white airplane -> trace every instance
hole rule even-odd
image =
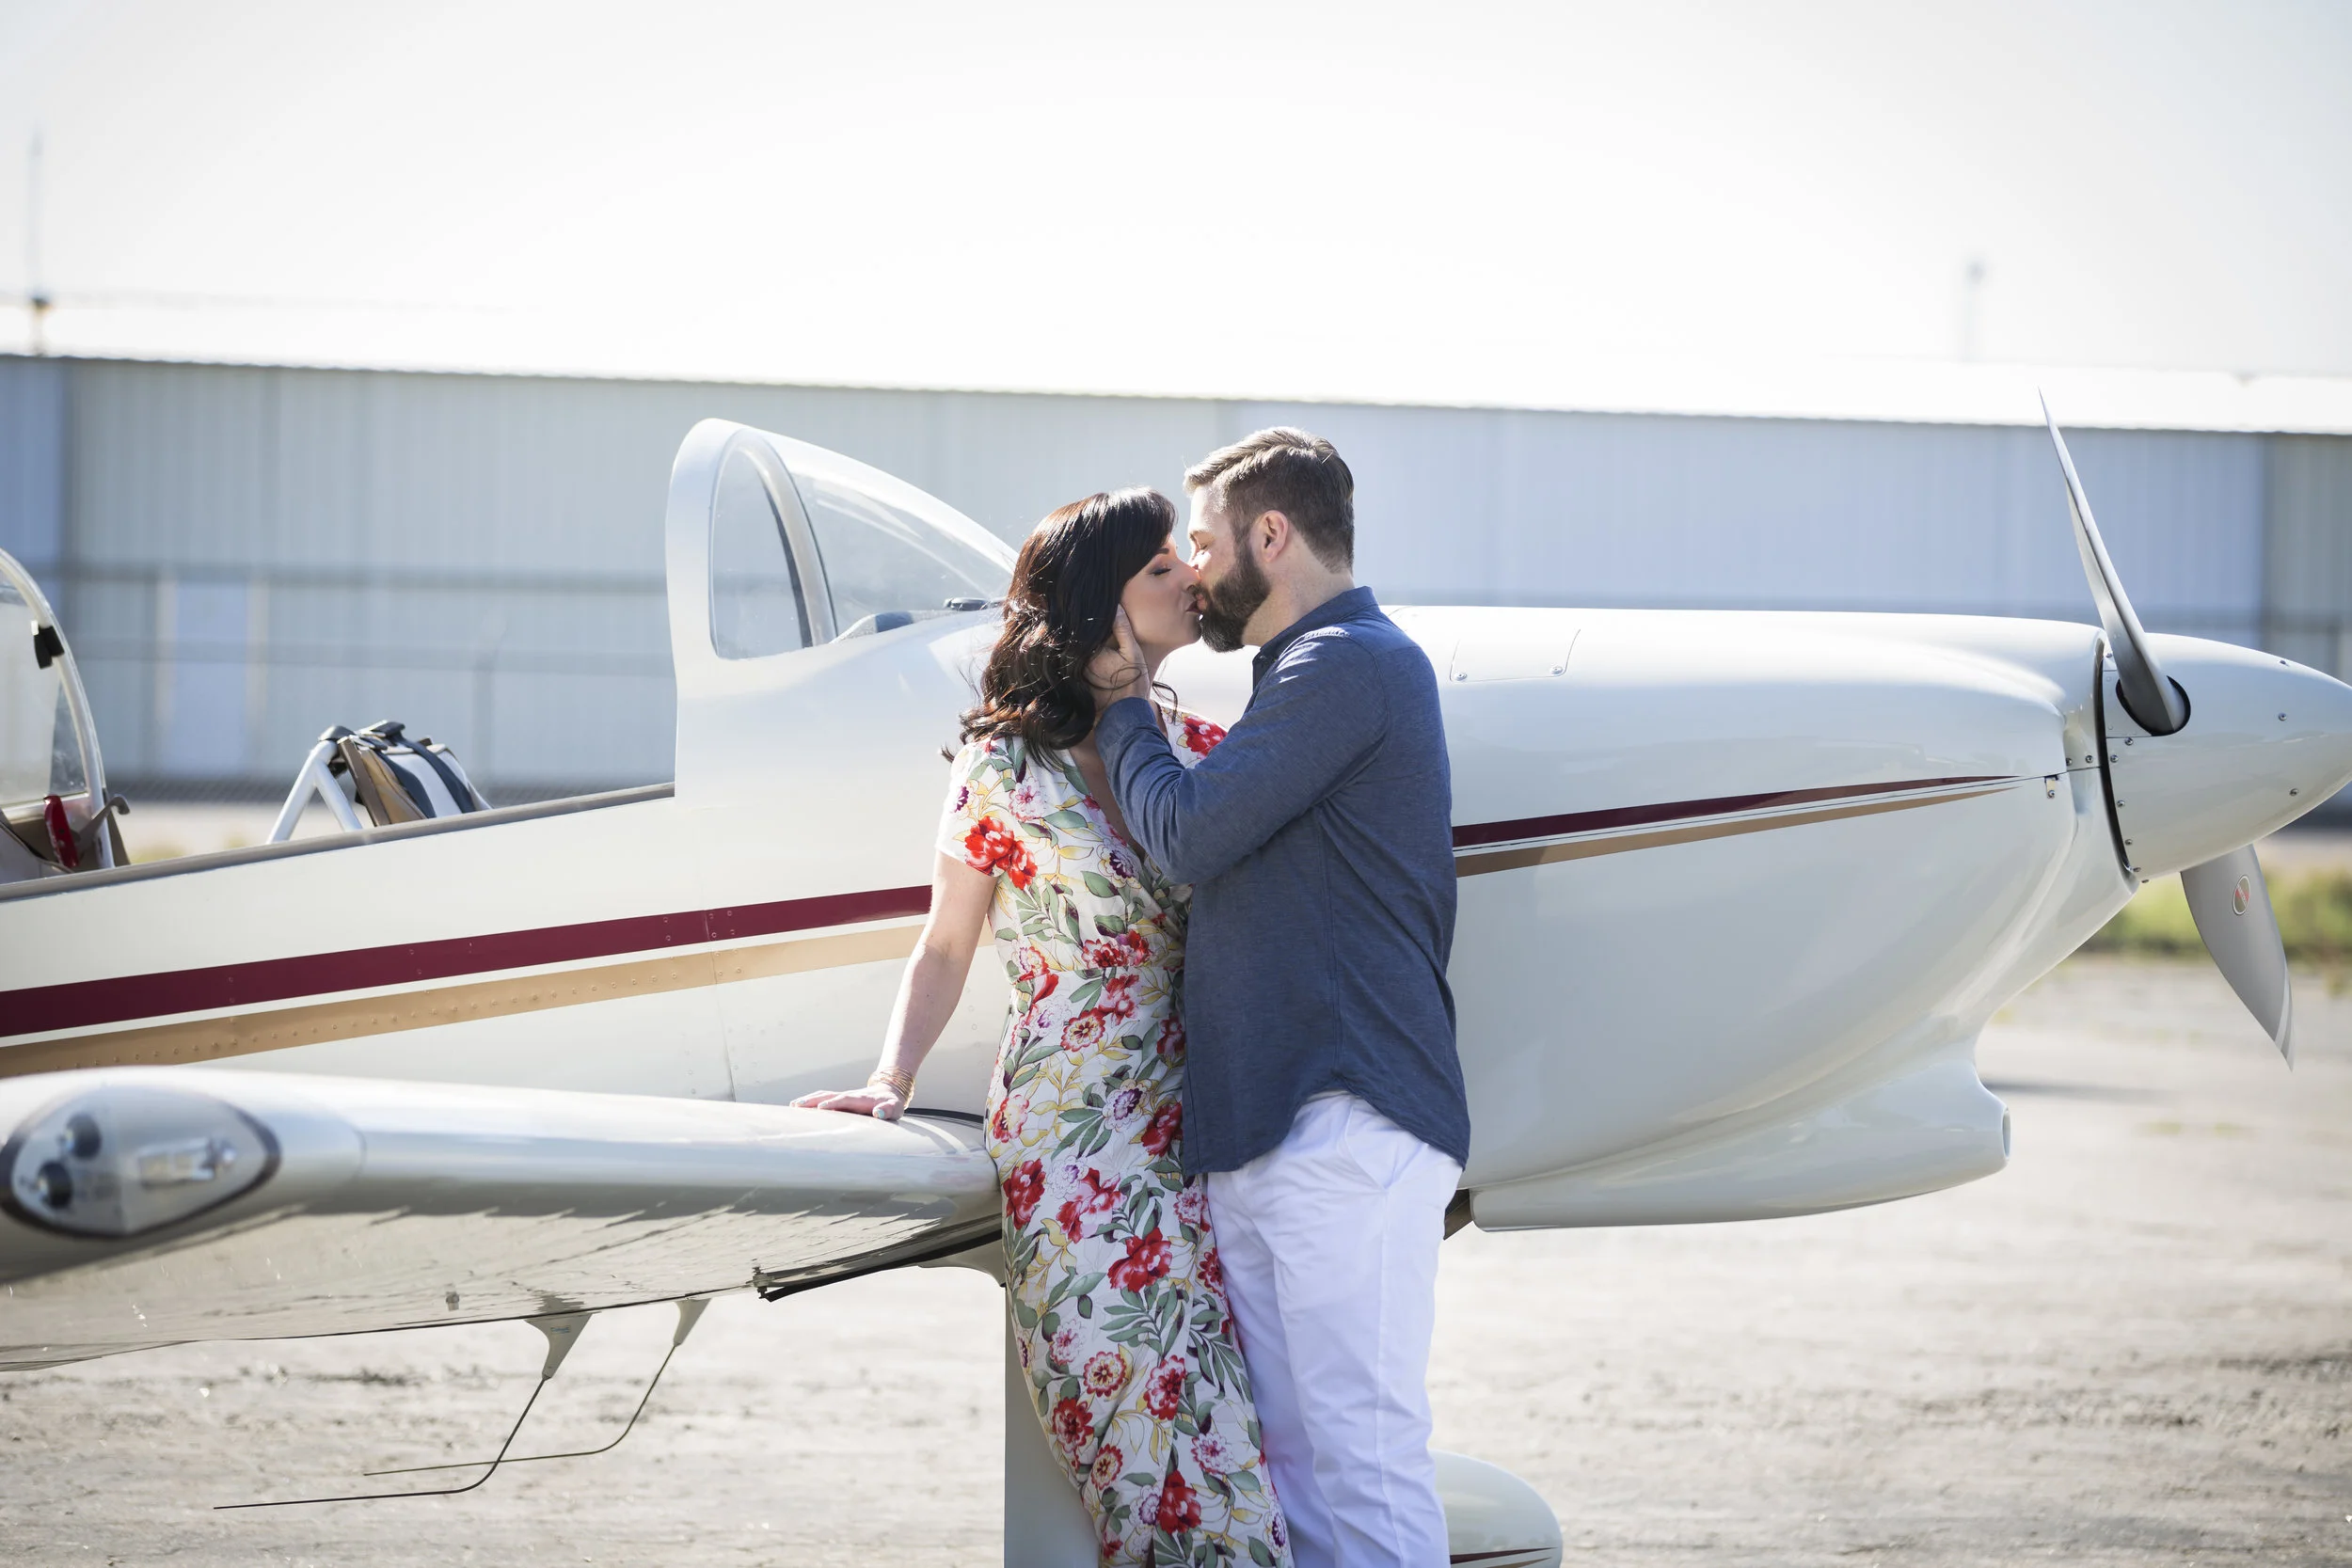
[[[710,1294],[753,1288],[773,1297],[889,1267],[993,1259],[1000,1197],[976,1126],[1007,1003],[1002,976],[984,961],[899,1124],[787,1108],[801,1091],[863,1079],[925,907],[942,761],[1011,562],[1004,545],[933,498],[828,451],[715,420],[694,429],[675,459],[665,526],[677,724],[675,784],[453,816],[453,790],[365,826],[324,744],[287,810],[322,786],[345,832],[149,865],[116,864],[103,770],[69,650],[28,578],[6,569],[33,623],[0,660],[10,840],[24,874],[0,893],[0,1368],[29,1368],[181,1341],[320,1335],[523,1318],[548,1335],[548,1377],[593,1312],[674,1300],[682,1339]],[[2141,630],[2052,424],[2100,626],[1953,615],[1397,609],[1440,674],[1454,778],[1461,911],[1452,971],[1475,1137],[1456,1215],[1490,1230],[1769,1218],[1902,1198],[1993,1174],[2010,1152],[2010,1113],[1978,1080],[1973,1042],[1991,1015],[2101,927],[2144,880],[2177,869],[2218,965],[2291,1062],[2292,1009],[2284,956],[2251,845],[2352,781],[2352,688],[2272,655]],[[1559,1560],[1559,1530],[1534,1492],[1493,1466],[1444,1461],[1454,1558],[1503,1568]],[[1008,1562],[1091,1561],[1091,1535],[1019,1397],[1008,1401]],[[1191,706],[1230,721],[1247,694],[1240,659],[1188,653],[1168,673]]]

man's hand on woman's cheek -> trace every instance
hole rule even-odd
[[[1130,697],[1150,698],[1152,688],[1150,673],[1140,644],[1123,607],[1116,610],[1113,640],[1097,652],[1089,662],[1087,678],[1104,705]]]

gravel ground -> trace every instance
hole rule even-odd
[[[2019,1002],[1984,1038],[1983,1074],[2015,1111],[2017,1157],[1999,1178],[1878,1210],[1758,1225],[1498,1236],[1468,1232],[1448,1243],[1433,1381],[1441,1445],[1504,1464],[1539,1487],[1564,1520],[1571,1562],[1642,1564],[2352,1563],[2352,1002],[2304,977],[2302,1064],[2290,1075],[2208,968],[2075,959]],[[0,1379],[0,1544],[9,1563],[995,1563],[1001,1334],[994,1288],[970,1271],[932,1270],[848,1284],[771,1307],[739,1296],[714,1306],[628,1444],[599,1458],[522,1467],[463,1497],[221,1514],[212,1503],[354,1489],[362,1469],[483,1452],[518,1407],[539,1358],[537,1336],[519,1324],[341,1340],[191,1347]],[[534,1416],[528,1451],[593,1446],[614,1431],[669,1337],[671,1310],[656,1307],[599,1318]]]

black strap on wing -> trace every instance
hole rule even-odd
[[[466,778],[461,777],[451,764],[434,750],[430,738],[412,740],[405,736],[403,721],[383,721],[351,736],[383,755],[402,788],[423,816],[430,818],[436,815],[431,802],[403,768],[389,764],[389,752],[402,749],[421,759],[439,779],[460,815],[488,809],[487,804]]]
[[[441,780],[453,801],[462,814],[488,808],[485,802],[472,787],[469,779],[462,777],[435,748],[429,737],[422,740],[409,743],[411,750],[432,768]]]

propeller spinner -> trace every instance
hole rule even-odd
[[[2076,541],[2107,641],[2125,726],[2109,718],[2111,800],[2129,873],[2141,879],[2177,868],[2199,932],[2223,975],[2291,1066],[2294,1060],[2292,987],[2282,941],[2259,863],[2249,840],[2216,856],[2214,837],[2227,844],[2261,820],[2282,824],[2325,796],[2284,784],[2284,802],[2266,802],[2281,763],[2265,748],[2298,738],[2260,725],[2260,711],[2272,705],[2331,708],[2331,702],[2311,703],[2313,684],[2339,685],[2317,673],[2286,667],[2258,671],[2243,651],[2169,639],[2176,646],[2210,648],[2220,658],[2189,659],[2213,677],[2213,715],[2199,729],[2215,731],[2201,743],[2163,741],[2186,730],[2192,710],[2185,689],[2164,673],[2106,550],[2066,444],[2043,398],[2042,412],[2064,478]],[[2129,762],[2114,737],[2134,729],[2145,742]],[[2125,812],[2124,789],[2143,801],[2137,811]],[[2165,851],[2201,843],[2201,847],[2175,857]],[[2191,748],[2176,757],[2163,754],[2175,744]],[[2322,731],[2339,729],[2329,713]]]

